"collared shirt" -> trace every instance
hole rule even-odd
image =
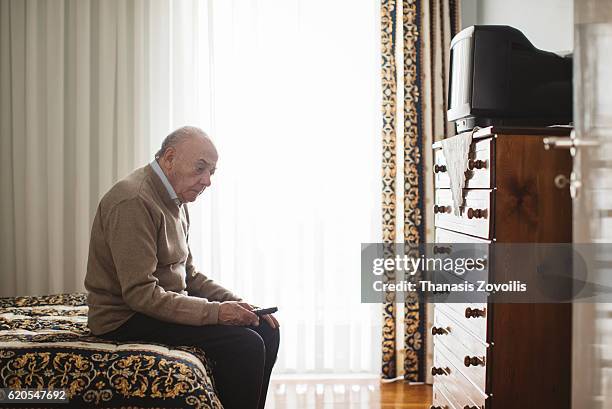
[[[155,159],[149,164],[157,175],[158,175],[169,194],[171,199],[179,206],[182,204],[175,191],[167,178],[167,177]]]

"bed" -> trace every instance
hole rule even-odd
[[[117,343],[92,336],[87,327],[86,293],[71,293],[43,296],[0,298],[0,388],[41,388],[64,389],[70,402],[56,407],[131,408],[223,408],[215,392],[209,364],[202,349],[192,347],[168,347],[160,344],[148,343],[137,344]]]

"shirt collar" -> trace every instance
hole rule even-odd
[[[182,204],[175,191],[169,181],[167,177],[155,159],[149,164],[153,170],[161,180],[169,195],[172,200],[179,206]]]

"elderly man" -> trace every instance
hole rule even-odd
[[[93,334],[116,341],[134,340],[158,342],[170,345],[194,345],[202,348],[214,363],[213,374],[221,401],[226,409],[264,408],[271,370],[276,360],[279,343],[278,321],[268,314],[260,322],[251,305],[198,271],[193,264],[188,242],[189,216],[186,203],[195,201],[211,183],[218,157],[215,147],[205,133],[197,128],[185,127],[172,132],[164,141],[153,162],[135,171],[113,186],[100,202],[93,222],[85,287],[88,291],[89,326]]]

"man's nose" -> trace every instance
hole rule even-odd
[[[206,187],[209,187],[211,184],[211,177],[209,174],[205,174],[201,179],[201,183]]]

